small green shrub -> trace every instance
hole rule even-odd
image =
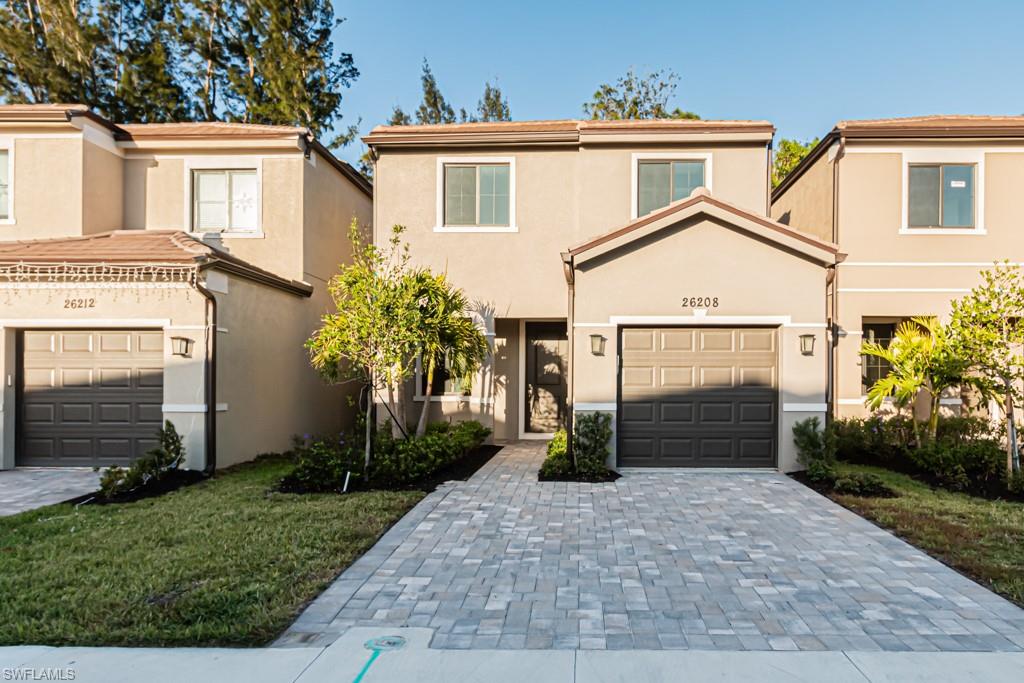
[[[911,451],[910,458],[922,477],[938,486],[952,490],[984,495],[998,495],[1005,487],[1006,454],[1000,443],[996,439],[984,438],[959,444],[938,441],[924,444],[921,448]]]
[[[899,494],[886,484],[883,479],[874,473],[866,472],[852,472],[840,476],[836,479],[833,489],[835,493],[865,497],[895,497]]]
[[[910,418],[898,415],[885,417],[875,415],[867,418],[849,418],[836,420],[831,423],[829,429],[834,433],[837,459],[847,462],[881,466],[897,469],[906,469],[907,453],[914,443],[914,429]]]
[[[834,484],[837,476],[836,465],[836,442],[834,434],[828,429],[821,429],[820,422],[817,417],[811,417],[794,424],[793,431],[794,442],[798,453],[798,463],[804,467],[807,477],[813,482],[823,486],[830,487]]]
[[[369,472],[365,474],[362,434],[357,437],[313,438],[297,443],[294,449],[295,467],[280,483],[280,490],[302,492],[327,492],[344,490],[346,476],[350,477],[349,488],[373,488],[392,489],[408,485],[426,477],[455,462],[484,443],[490,431],[474,420],[454,424],[436,423],[429,425],[423,437],[393,438],[389,425],[383,425],[375,435]]]
[[[1019,497],[1024,497],[1024,470],[1018,470],[1008,477],[1007,484],[1007,490],[1012,494]]]
[[[936,440],[939,442],[961,444],[986,439],[998,438],[1000,434],[995,431],[987,419],[970,416],[956,416],[939,419]]]
[[[126,468],[112,466],[103,471],[100,481],[100,493],[107,500],[154,484],[164,478],[170,472],[178,469],[185,457],[185,450],[180,436],[170,421],[165,421],[165,426],[158,431],[159,445],[149,451]]]
[[[569,478],[574,473],[572,462],[568,455],[567,432],[562,428],[556,432],[547,446],[546,457],[539,470],[539,474],[542,479]]]
[[[612,436],[611,415],[604,412],[582,413],[576,416],[573,446],[575,465],[568,453],[568,438],[565,430],[559,430],[548,445],[546,458],[539,471],[539,478],[544,479],[565,479],[583,481],[607,481],[612,474],[606,464],[610,452],[609,447]]]

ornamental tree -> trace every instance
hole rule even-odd
[[[1024,274],[1019,267],[1011,265],[1007,262],[981,272],[982,282],[961,299],[953,302],[951,326],[972,361],[972,369],[998,387],[1001,395],[1007,424],[1008,446],[1008,472],[1020,471],[1019,446],[1015,422],[1014,407],[1021,402],[1021,384],[1024,378]]]
[[[306,343],[312,366],[330,383],[361,382],[377,397],[386,392],[389,409],[393,417],[392,429],[402,430],[398,400],[402,385],[413,373],[413,359],[418,347],[419,295],[417,279],[409,267],[408,247],[400,240],[405,227],[393,226],[391,240],[383,247],[375,246],[354,219],[349,230],[353,254],[352,262],[341,266],[339,273],[330,280],[328,287],[337,312],[323,315],[321,326]],[[367,399],[365,465],[370,463],[373,395]]]

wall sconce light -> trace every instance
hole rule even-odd
[[[186,337],[171,337],[171,350],[173,355],[184,357],[190,357],[192,352],[192,348],[194,344],[194,340]]]
[[[605,350],[606,338],[600,334],[590,334],[591,349],[591,353],[596,356],[600,356],[604,355]]]
[[[800,342],[800,350],[803,355],[808,356],[813,355],[816,335],[812,334],[803,334],[799,336]]]

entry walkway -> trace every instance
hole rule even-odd
[[[468,482],[454,483],[429,495],[316,600],[278,641],[281,646],[327,645],[353,627],[419,627],[432,629],[431,647],[443,649],[725,650],[880,651],[1019,651],[1024,649],[1024,611],[893,536],[779,473],[636,471],[607,484],[539,483],[535,478],[545,444],[523,441],[506,447]]]
[[[0,516],[6,516],[61,502],[96,491],[98,487],[100,475],[89,468],[15,468],[17,469],[0,471]]]

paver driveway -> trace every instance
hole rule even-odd
[[[537,483],[536,474],[545,445],[527,441],[507,446],[469,481],[449,485],[427,497],[317,599],[279,640],[278,645],[331,642],[352,625],[434,627],[433,648],[528,648],[790,650],[1024,650],[1024,611],[845,509],[779,473],[635,471],[609,484]]]
[[[99,490],[100,475],[89,468],[17,468],[12,470],[0,471],[0,516],[11,515],[44,506],[58,503]]]

